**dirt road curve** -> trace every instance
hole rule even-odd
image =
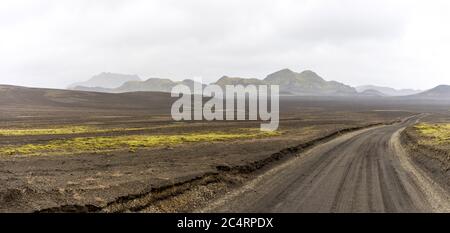
[[[397,140],[399,130],[415,122],[418,118],[414,117],[399,124],[372,128],[348,134],[316,147],[296,158],[265,173],[240,189],[213,203],[202,211],[207,212],[350,212],[421,212],[448,211],[449,200],[447,193],[438,193],[433,184],[423,184],[428,180],[406,162],[406,157],[399,152]]]

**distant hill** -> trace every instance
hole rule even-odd
[[[113,90],[113,92],[121,93],[126,92],[142,91],[165,92],[171,92],[172,88],[178,84],[182,84],[188,86],[192,91],[196,82],[195,81],[190,79],[186,79],[182,81],[173,81],[169,79],[153,78],[151,78],[144,81],[134,81],[128,82],[124,84],[120,87]]]
[[[362,86],[359,86],[354,88],[359,92],[363,92],[367,90],[375,90],[387,96],[404,96],[416,94],[417,94],[423,91],[419,90],[407,89],[402,89],[398,90],[393,88],[387,87],[378,86],[372,85],[366,85]]]
[[[175,85],[181,84],[185,85],[189,87],[193,90],[195,81],[188,79],[181,81],[173,81],[169,79],[159,78],[150,78],[144,81],[129,81],[116,88],[93,87],[77,86],[71,89],[73,90],[84,91],[98,92],[109,93],[115,93],[138,92],[164,92],[169,93]]]
[[[223,87],[227,85],[244,85],[242,86],[251,85],[262,85],[267,84],[262,80],[261,80],[253,78],[243,78],[233,77],[223,76],[216,82],[214,84],[218,85]]]
[[[407,96],[409,98],[431,99],[442,100],[450,100],[450,86],[448,85],[440,85],[436,87],[426,91],[422,92],[418,94]]]
[[[356,95],[357,91],[353,87],[334,81],[327,81],[325,80],[314,72],[309,70],[298,73],[292,71],[288,69],[284,69],[267,76],[264,80],[267,84],[280,85],[280,91],[286,93],[291,93],[295,95],[327,96],[341,96]]]
[[[287,95],[320,96],[339,96],[356,95],[357,93],[355,89],[347,85],[334,81],[327,81],[312,71],[304,71],[299,74],[288,69],[283,69],[267,76],[264,80],[252,78],[248,79],[242,78],[224,76],[214,83],[220,86],[231,85],[241,85],[245,86],[250,84],[257,85],[280,85],[280,94]]]
[[[92,87],[80,86],[76,86],[69,89],[71,90],[82,91],[95,92],[110,93],[114,93],[114,89],[105,88],[101,87]]]
[[[173,86],[175,86],[175,83],[169,79],[155,78],[151,78],[144,81],[130,81],[125,83],[121,86],[117,88],[116,88],[114,92],[125,92],[144,91],[153,91],[166,92],[170,92]]]
[[[358,95],[363,96],[377,97],[381,97],[386,96],[385,94],[380,92],[380,91],[372,89],[368,89],[358,93]]]
[[[174,100],[169,93],[153,92],[108,93],[103,93],[80,91],[23,87],[6,85],[0,85],[0,106],[3,107],[13,106],[15,108],[23,107],[35,110],[42,109],[50,109],[61,108],[73,111],[89,112],[90,111],[125,109],[163,113],[170,113],[170,106]]]
[[[87,87],[90,88],[103,88],[110,89],[117,88],[127,82],[132,81],[141,81],[141,79],[136,75],[127,75],[123,74],[111,73],[104,72],[104,73],[99,74],[84,82],[80,82],[72,84],[68,87],[68,89],[83,88]]]

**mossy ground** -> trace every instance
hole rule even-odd
[[[420,140],[420,143],[433,145],[432,144],[438,145],[449,144],[450,144],[450,123],[444,123],[434,124],[426,123],[422,123],[414,126],[417,131],[420,135],[424,137],[424,138]]]
[[[170,135],[135,135],[115,136],[107,137],[103,136],[95,137],[82,137],[60,140],[51,140],[45,143],[40,144],[8,145],[0,147],[0,154],[7,155],[38,155],[78,153],[104,152],[118,150],[129,150],[131,153],[140,148],[147,148],[161,146],[168,146],[177,145],[185,143],[202,142],[209,142],[231,140],[259,138],[277,136],[281,134],[279,132],[261,131],[257,129],[244,129],[237,132],[202,132],[186,134]]]
[[[20,129],[0,129],[0,136],[28,136],[49,135],[53,135],[76,134],[100,133],[117,132],[127,132],[134,131],[147,130],[161,128],[178,127],[174,123],[173,125],[150,127],[121,128],[101,128],[90,126],[59,126],[44,128]]]

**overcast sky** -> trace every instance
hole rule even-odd
[[[73,82],[86,80],[99,72],[113,72],[129,74],[138,74],[141,78],[164,77],[176,80],[201,76],[206,82],[211,82],[225,75],[263,79],[268,74],[283,68],[289,68],[295,71],[312,69],[327,80],[336,80],[350,85],[373,84],[404,88],[415,88],[426,89],[444,83],[450,84],[450,0],[417,1],[413,0],[271,0],[125,0],[53,0],[1,0],[0,8],[0,83],[31,86],[62,88]]]

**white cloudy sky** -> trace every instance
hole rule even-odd
[[[201,77],[209,83],[224,75],[263,78],[270,73],[283,68],[290,68],[296,71],[312,69],[328,80],[337,80],[351,85],[370,84],[385,85],[400,88],[415,88],[426,89],[442,83],[450,84],[450,1],[443,0],[416,1],[412,0],[238,0],[80,0],[0,0],[0,83],[44,87],[64,87],[73,82],[88,79],[93,75],[105,71],[132,74],[139,74],[142,78],[157,77],[166,77],[178,80],[194,77]]]

